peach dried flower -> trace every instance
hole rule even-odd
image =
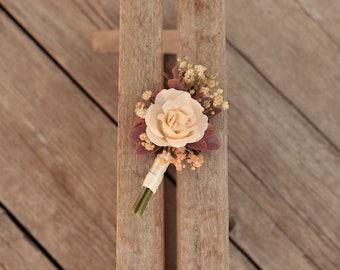
[[[198,142],[204,135],[204,133],[208,126],[208,117],[203,114],[203,108],[197,101],[192,98],[188,92],[174,89],[162,89],[156,97],[155,103],[150,105],[146,112],[145,121],[147,126],[146,131],[148,137],[155,145],[162,146],[182,147],[189,143]]]

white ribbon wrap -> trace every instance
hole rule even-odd
[[[163,178],[165,172],[170,163],[169,162],[169,156],[165,154],[160,154],[158,155],[157,155],[151,168],[149,172],[146,176],[144,180],[143,185],[144,187],[148,188],[154,193],[156,192]]]

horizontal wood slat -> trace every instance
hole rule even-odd
[[[98,30],[93,33],[92,46],[94,51],[100,53],[119,53],[119,30]],[[162,50],[163,54],[178,54],[180,45],[179,40],[179,32],[176,30],[162,30]]]

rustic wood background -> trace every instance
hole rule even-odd
[[[31,0],[2,0],[0,14],[0,261],[0,269],[115,269],[116,163],[118,54],[94,54],[91,45],[93,30],[119,29],[119,2],[111,0],[74,1]],[[229,188],[230,216],[234,216],[235,226],[230,233],[230,269],[338,269],[340,264],[340,10],[340,2],[336,0],[290,0],[284,1],[264,0],[258,1],[226,0],[228,98],[230,102],[229,119]],[[175,204],[175,182],[168,179],[164,182],[165,196],[165,269],[176,269],[175,238]],[[164,28],[171,29],[176,27],[176,1],[165,0],[164,5]],[[170,66],[175,57],[165,56],[165,65]]]

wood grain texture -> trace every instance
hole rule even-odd
[[[249,173],[245,175],[232,157],[230,168],[230,175],[244,190],[253,196],[256,200],[287,236],[319,269],[336,269],[339,264],[339,238],[340,214],[338,210],[340,202],[339,197],[340,153],[322,136],[284,99],[245,61],[240,60],[237,53],[230,47],[228,57],[229,64],[233,67],[228,74],[229,90],[229,98],[231,103],[230,118],[230,149],[244,166]],[[267,261],[262,260],[255,254],[262,253],[262,249],[256,248],[260,243],[259,239],[250,240],[256,236],[249,233],[249,237],[244,238],[244,242],[249,244],[249,251],[263,268],[269,263],[274,263],[273,258]],[[251,217],[252,210],[246,204],[243,208],[241,199],[233,209],[246,209],[248,213],[240,224],[246,234],[247,230],[246,219],[252,220],[261,214]],[[280,262],[279,257],[283,255],[279,250],[284,247],[271,243],[272,251],[276,250],[278,254],[275,261]],[[267,235],[256,229],[256,234],[264,239]],[[240,235],[236,235],[236,239],[242,242]]]
[[[204,153],[205,162],[201,168],[196,171],[184,170],[178,174],[177,189],[178,225],[177,229],[178,235],[178,269],[228,269],[228,200],[227,155],[227,132],[226,113],[222,113],[214,122],[217,133],[222,143],[221,149],[212,153]],[[178,25],[181,37],[181,57],[187,56],[191,62],[207,66],[211,72],[219,72],[220,87],[226,89],[226,55],[225,16],[224,1],[187,1],[181,0],[179,4],[179,18]]]
[[[93,50],[98,53],[118,53],[119,49],[119,30],[97,30],[99,31],[94,31],[93,35],[92,44]],[[163,54],[178,54],[180,45],[179,40],[179,34],[177,30],[162,30],[162,50]]]
[[[154,156],[144,157],[136,155],[135,150],[127,136],[133,124],[135,103],[146,89],[159,89],[162,85],[161,73],[162,69],[161,39],[162,21],[162,6],[160,0],[146,0],[140,1],[128,0],[121,2],[120,10],[119,73],[118,143],[117,156],[117,204],[116,269],[164,269],[164,264],[163,191],[162,186],[153,196],[143,216],[139,218],[133,214],[131,208],[140,191],[142,182],[153,162]]]
[[[30,232],[53,256],[65,269],[107,269],[114,266],[115,258],[115,229],[115,187],[116,127],[102,113],[56,66],[49,58],[42,54],[40,49],[22,33],[22,31],[0,10],[0,56],[1,60],[0,71],[0,134],[0,199]]]
[[[56,269],[48,260],[25,236],[16,226],[10,219],[0,207],[0,269],[7,270],[13,269],[17,270],[34,269],[44,269],[48,270],[52,269]]]
[[[232,244],[229,245],[230,255],[230,270],[254,270],[256,269],[238,249]]]
[[[104,107],[106,111],[110,113],[113,118],[117,121],[117,114],[118,68],[118,54],[101,55],[94,52],[91,45],[93,31],[97,30],[114,29],[118,29],[119,23],[119,1],[106,0],[82,1],[77,0],[71,1],[66,0],[52,1],[41,0],[23,1],[10,1],[4,0],[2,3],[30,33],[50,54],[54,56],[58,63],[76,79],[88,92],[92,97]]]
[[[272,0],[258,1],[237,0],[228,2],[228,10],[232,10],[227,17],[229,33],[228,37],[232,44],[237,47],[286,98],[295,106],[320,130],[340,149],[340,105],[340,88],[339,84],[340,78],[340,45],[339,40],[340,2],[336,0],[322,1],[291,0],[278,3]]]
[[[336,269],[333,263],[338,263],[338,250],[332,242],[340,238],[336,235],[330,240],[325,231],[334,235],[339,224],[334,211],[338,201],[329,191],[338,191],[338,153],[304,118],[313,119],[306,109],[304,115],[294,108],[281,89],[283,96],[260,79],[259,73],[244,61],[241,54],[229,48],[228,53],[230,82],[229,89],[231,128],[234,132],[229,132],[232,150],[242,158],[243,171],[231,157],[230,172],[242,189],[243,195],[251,191],[252,199],[262,207],[255,207],[260,216],[268,215],[284,233],[280,235],[281,242],[291,242],[302,250],[306,260],[313,259],[319,269]],[[284,84],[296,90],[294,97],[301,103],[305,102],[320,115],[312,121],[319,126],[323,122],[336,127],[323,112],[324,105],[319,109],[320,92],[325,96],[320,98],[323,104],[337,87],[320,88],[318,93],[309,91],[312,87],[309,81],[328,79],[328,68],[316,70],[317,60],[322,62],[323,67],[334,67],[330,75],[338,69],[334,62],[338,54],[320,32],[320,26],[335,40],[339,32],[337,18],[338,1],[303,1],[311,14],[320,13],[322,20],[313,20],[296,6],[287,9],[292,2],[250,2],[231,0],[227,2],[228,38],[263,72],[262,66],[258,65],[258,57],[269,66],[264,74],[269,78],[283,76]],[[67,71],[88,91],[100,96],[99,103],[109,111],[113,102],[117,103],[116,86],[112,92],[106,91],[118,82],[113,67],[118,68],[118,57],[113,55],[93,55],[90,51],[92,30],[118,28],[118,10],[116,1],[109,0],[91,1],[94,9],[85,4],[80,7],[73,2],[65,1],[18,1],[2,1],[8,9]],[[11,198],[13,210],[43,243],[49,242],[48,250],[59,258],[65,256],[58,251],[60,246],[64,247],[73,242],[74,251],[73,256],[78,258],[83,256],[80,234],[51,230],[48,222],[50,215],[39,209],[39,203],[22,203],[29,198],[38,196],[42,181],[30,180],[29,184],[39,185],[33,188],[20,182],[17,189],[5,189],[7,201],[11,194],[18,194],[17,190],[29,190],[19,197]],[[271,231],[254,228],[253,234],[246,233],[252,228],[242,220],[236,224],[238,233],[233,234],[234,240],[239,242],[263,269],[270,268],[267,264],[274,265],[286,258],[285,252],[279,252],[279,248],[289,248],[289,245],[275,244]],[[19,165],[30,169],[35,163],[25,167],[16,156],[27,155],[27,159],[35,160],[33,155],[18,150],[9,158],[3,159],[7,171],[14,171],[11,181],[25,179]],[[112,160],[116,150],[111,133],[116,133],[113,126],[112,131],[93,132],[90,138],[108,133],[105,141],[107,154],[93,157],[101,164],[103,156],[109,172],[115,165]],[[164,26],[175,27],[175,7],[172,1],[165,1],[166,16]],[[246,217],[254,208],[247,209],[241,200],[231,194],[231,212],[241,211]],[[5,74],[15,83],[22,76],[15,65],[8,65]],[[39,81],[34,76],[24,81],[27,91],[32,93]],[[275,257],[270,261],[258,246],[264,240]],[[107,227],[100,224],[90,231],[85,232],[89,240],[92,234],[100,236]],[[57,83],[65,88],[60,95],[77,90],[64,78]],[[12,111],[21,107],[22,103],[17,104],[17,99],[5,99],[3,94],[1,100],[5,100]],[[5,151],[19,148],[26,149],[24,144],[16,143],[13,139],[2,143],[10,144]],[[100,250],[106,256],[113,249],[108,245],[98,246],[96,241],[93,249]],[[40,120],[34,124],[39,125],[44,114],[53,115],[52,110],[41,110],[33,116]],[[6,134],[11,138],[26,130],[20,125]],[[60,134],[67,125],[62,125],[56,136],[61,145],[66,138]],[[44,72],[50,81],[51,73],[58,73],[55,69],[45,67]],[[81,215],[85,224],[93,222],[92,215]],[[97,261],[99,268],[112,264],[111,260]],[[81,111],[76,118],[84,123],[87,114]],[[336,104],[330,102],[327,110],[336,112]],[[21,66],[24,56],[12,48],[11,53],[20,56]],[[103,125],[99,112],[95,116],[99,121],[95,128]],[[65,200],[63,196],[55,197],[49,196],[49,200]],[[12,44],[26,44],[23,40],[14,39]],[[66,262],[70,256],[66,253],[63,265],[74,265]],[[103,205],[111,214],[111,203]],[[36,64],[43,60],[34,53]],[[64,101],[59,96],[51,98],[57,102]],[[105,28],[104,20],[114,24]],[[49,83],[43,82],[49,88],[58,89]],[[311,48],[304,40],[313,40]],[[33,211],[34,219],[25,216]],[[75,180],[70,189],[77,189]],[[83,162],[84,156],[79,154],[78,159]],[[69,228],[77,223],[72,219]],[[66,207],[67,203],[61,203],[59,207]],[[295,57],[300,67],[296,69]],[[308,87],[304,87],[303,81],[308,82]],[[35,93],[28,100],[37,98]],[[29,180],[35,176],[30,172]],[[59,185],[57,190],[62,189],[64,185]],[[72,166],[65,163],[66,169]],[[302,61],[305,68],[301,71]],[[71,98],[75,104],[79,102]],[[315,39],[321,42],[317,45]],[[83,9],[88,15],[84,16]],[[96,69],[93,62],[97,63]]]
[[[329,0],[325,1],[321,0],[308,0],[310,1],[302,0],[297,0],[296,4],[300,6],[301,10],[308,16],[311,21],[314,21],[314,26],[321,29],[339,48],[340,44],[340,33],[339,29],[340,19],[340,1]]]
[[[237,239],[238,242],[246,252],[251,252],[253,258],[259,265],[265,269],[280,269],[284,270],[297,269],[311,270],[312,269],[318,269],[309,258],[305,256],[304,251],[299,248],[286,235],[279,224],[272,220],[270,216],[263,210],[253,198],[253,194],[247,194],[239,184],[245,178],[238,178],[236,181],[230,173],[229,179],[230,197],[230,210],[237,222],[234,229],[230,234],[233,239]],[[230,155],[230,164],[237,161],[233,161],[232,155]],[[249,181],[256,181],[253,177]],[[285,256],[280,255],[284,252]],[[243,225],[238,226],[239,223]]]

